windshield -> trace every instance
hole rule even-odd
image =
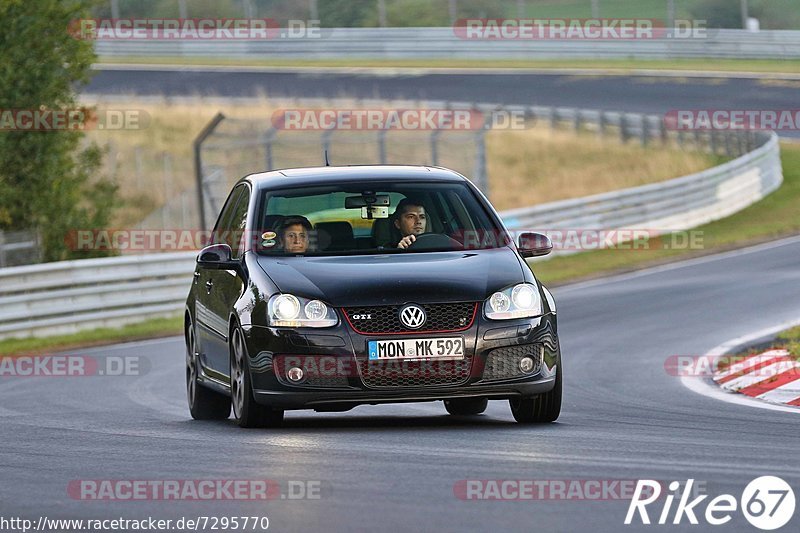
[[[259,199],[255,231],[259,235],[254,250],[264,255],[342,255],[388,253],[405,253],[494,248],[505,245],[509,242],[503,230],[494,223],[483,204],[464,183],[394,183],[381,181],[376,183],[364,182],[264,191]]]

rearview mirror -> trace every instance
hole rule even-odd
[[[518,250],[522,257],[532,257],[548,255],[552,251],[553,245],[551,239],[547,236],[543,234],[532,232],[527,232],[519,235],[519,241]]]
[[[232,251],[230,245],[224,244],[214,244],[206,247],[201,250],[197,257],[197,264],[202,267],[212,269],[229,270],[238,269],[238,262],[232,259]]]
[[[345,200],[345,208],[349,209],[366,207],[389,206],[390,204],[390,200],[389,195],[382,195],[366,194],[366,195],[346,197]]]

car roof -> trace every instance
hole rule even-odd
[[[345,181],[349,182],[358,181],[393,181],[402,180],[436,182],[464,182],[466,178],[454,171],[440,167],[401,165],[358,165],[356,166],[330,166],[284,169],[248,175],[243,180],[248,181],[257,189],[281,188],[295,186],[333,184]]]

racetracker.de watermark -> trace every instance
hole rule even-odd
[[[119,18],[115,19],[102,18],[98,19],[79,19],[71,21],[68,27],[69,32],[75,39],[104,41],[117,40],[130,41],[143,40],[231,41],[250,41],[284,39],[321,39],[325,33],[320,27],[320,21],[316,19],[306,20],[294,19],[283,22],[270,18]]]
[[[685,110],[669,110],[665,116],[665,125],[667,129],[674,131],[709,131],[713,130],[726,131],[740,131],[744,130],[767,131],[800,131],[800,109],[687,109]]]
[[[462,500],[527,501],[607,501],[630,500],[635,496],[638,480],[624,479],[470,479],[457,481],[452,488],[455,497]],[[698,494],[705,490],[705,484],[694,485],[694,489]],[[647,497],[653,496],[656,492],[655,487],[649,487]]]
[[[760,355],[743,356],[672,355],[665,360],[664,367],[666,374],[677,377],[719,377],[724,371],[727,380],[747,374],[748,378],[754,378],[758,380],[765,380],[773,378],[779,375],[786,376],[796,375],[800,378],[800,368],[796,364],[793,356],[766,352]]]
[[[151,365],[148,358],[141,356],[97,356],[75,355],[17,355],[15,356],[0,356],[0,378],[17,377],[79,377],[102,376],[139,376],[148,373]]]
[[[586,19],[566,18],[464,18],[456,20],[452,28],[456,37],[467,40],[618,40],[624,41],[662,39],[704,39],[708,38],[707,21],[698,19],[690,20],[686,19],[676,20],[674,26],[668,28],[663,20],[639,18],[590,18]]]
[[[277,130],[296,131],[321,131],[328,130],[351,131],[476,131],[484,129],[497,129],[522,130],[532,124],[523,110],[499,109],[485,112],[473,109],[384,109],[338,108],[319,109],[311,108],[277,109],[271,116],[271,126]]]
[[[329,495],[330,491],[329,485],[320,480],[230,479],[73,479],[67,484],[67,494],[71,499],[85,501],[200,501],[223,500],[256,501],[279,500],[319,500]]]
[[[523,233],[535,232],[549,237],[556,251],[585,251],[603,249],[642,251],[661,249],[698,250],[704,248],[704,232],[699,230],[673,231],[662,229],[620,229],[516,229],[509,232],[493,230],[459,230],[450,235],[464,249],[481,249],[505,246],[518,242]],[[119,228],[115,229],[77,229],[68,231],[65,236],[65,243],[71,251],[117,251],[196,251],[215,242],[236,242],[242,246],[249,243],[252,249],[265,249],[276,244],[277,234],[271,230],[222,232],[214,233],[208,230],[177,229],[152,230]],[[331,242],[331,237],[314,230],[309,233],[309,250],[324,250]]]
[[[0,109],[0,131],[54,131],[75,130],[79,131],[92,130],[116,131],[123,130],[139,130],[147,128],[150,123],[150,116],[146,111],[139,109],[110,109],[98,110],[86,108],[60,109],[50,109],[42,107],[27,109]]]

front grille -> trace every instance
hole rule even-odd
[[[514,346],[498,348],[489,352],[486,362],[483,375],[483,380],[493,380],[508,379],[528,375],[532,375],[538,372],[540,368],[542,360],[542,344],[526,344]],[[519,367],[519,361],[525,357],[531,357],[534,361],[534,367],[529,373],[523,373]]]
[[[426,323],[420,328],[411,331],[399,321],[399,312],[404,305],[357,307],[343,309],[348,322],[357,333],[370,335],[375,334],[396,334],[430,332],[453,332],[462,331],[470,328],[474,320],[478,304],[473,302],[466,303],[420,304],[426,314]]]
[[[359,368],[363,382],[367,387],[377,388],[429,387],[458,385],[467,381],[470,374],[472,359],[472,355],[465,355],[464,359],[455,361],[451,360],[427,361],[379,361],[359,360]]]

